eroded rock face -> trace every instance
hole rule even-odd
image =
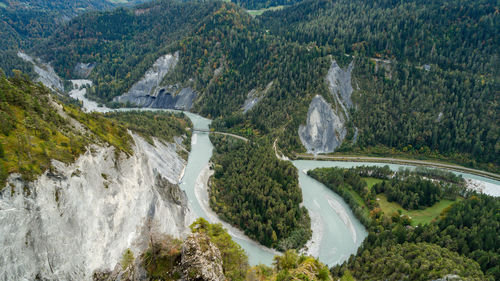
[[[114,101],[125,103],[130,103],[137,106],[143,107],[160,108],[184,110],[190,110],[197,95],[191,88],[180,88],[175,85],[165,87],[161,87],[160,84],[166,74],[170,72],[177,65],[179,58],[178,51],[174,54],[168,54],[159,58],[147,72],[141,80],[134,84],[128,92],[121,96],[115,98]]]
[[[309,107],[308,115],[305,126],[299,126],[299,134],[301,141],[308,153],[318,154],[321,153],[331,153],[342,144],[347,134],[346,123],[350,118],[349,111],[354,105],[351,98],[353,91],[351,74],[354,67],[354,62],[351,62],[346,70],[341,69],[337,62],[333,61],[325,79],[329,89],[330,94],[334,97],[335,103],[333,107],[328,103],[319,95],[314,98]],[[354,128],[354,133],[353,142],[357,141],[358,132],[357,128]]]
[[[301,125],[299,128],[299,135],[302,142],[308,152],[313,154],[333,152],[338,146],[340,146],[347,133],[344,122],[343,116],[335,113],[330,104],[328,104],[322,96],[318,95],[312,99],[312,101],[309,107],[307,120],[305,126]]]
[[[81,78],[88,78],[92,71],[95,67],[96,66],[95,63],[78,63],[76,64],[73,71],[75,76]]]
[[[64,92],[64,87],[63,83],[61,79],[50,65],[46,63],[44,63],[37,59],[36,60],[24,53],[18,52],[18,56],[25,61],[33,64],[35,72],[39,75],[38,76],[35,81],[40,82],[47,87],[54,91]]]
[[[58,162],[53,163],[54,168],[42,175],[35,182],[25,182],[19,176],[11,175],[6,186],[0,193],[0,269],[0,280],[33,280],[37,278],[44,280],[90,280],[96,269],[105,272],[113,269],[127,247],[135,253],[140,253],[148,247],[149,233],[163,233],[178,237],[189,232],[187,226],[192,219],[186,196],[177,185],[186,163],[176,152],[177,148],[175,144],[165,144],[156,140],[154,147],[139,136],[133,135],[135,143],[133,156],[116,153],[113,147],[94,146],[72,164],[68,165]]]
[[[249,111],[263,99],[267,94],[271,88],[274,82],[272,80],[264,89],[260,91],[256,89],[251,90],[247,95],[247,99],[245,101],[243,106],[242,107],[243,113],[247,113]]]
[[[351,74],[354,66],[354,62],[351,62],[346,70],[342,70],[335,60],[333,61],[331,66],[326,77],[327,83],[331,93],[342,107],[346,115],[348,115],[348,109],[353,108],[353,103],[351,97],[353,92],[353,88],[351,82]]]
[[[222,258],[219,249],[210,241],[209,237],[201,233],[193,233],[184,242],[182,249],[182,255],[181,266],[183,270],[184,280],[191,280],[221,281],[225,280],[224,273],[223,275]]]

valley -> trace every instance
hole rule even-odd
[[[175,0],[129,1],[80,0],[69,3],[58,1],[0,1],[0,251],[0,280],[294,280],[459,280],[496,280],[500,277],[499,248],[500,218],[498,212],[500,202],[499,49],[500,20],[497,3],[486,0],[447,1],[285,0],[181,1]]]

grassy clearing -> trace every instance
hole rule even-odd
[[[367,184],[368,189],[371,190],[371,189],[375,184],[383,182],[383,180],[381,179],[379,179],[371,177],[362,177],[362,181],[363,179]]]
[[[255,17],[256,16],[262,15],[264,12],[269,11],[280,10],[284,8],[286,6],[282,5],[278,5],[280,6],[271,7],[257,10],[247,10],[247,12],[251,15]]]
[[[398,203],[394,202],[388,202],[387,197],[383,194],[377,195],[377,200],[382,210],[386,215],[390,215],[401,210],[402,214],[410,217],[412,221],[412,225],[416,226],[420,223],[425,224],[429,223],[440,215],[444,209],[459,201],[460,199],[455,201],[447,200],[442,200],[432,206],[422,210],[411,210],[411,211],[403,209]]]

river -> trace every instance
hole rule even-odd
[[[303,204],[309,211],[312,222],[313,236],[307,245],[306,253],[317,257],[326,264],[333,265],[345,261],[350,255],[355,253],[367,235],[366,231],[359,221],[355,218],[351,210],[342,198],[322,184],[306,175],[307,170],[319,167],[350,167],[362,165],[387,165],[395,171],[401,167],[411,167],[402,165],[378,163],[304,160],[291,161],[299,172],[299,183],[303,193]],[[246,251],[251,265],[255,265],[260,263],[270,265],[274,256],[277,252],[262,246],[248,238],[239,230],[220,220],[208,207],[208,199],[206,181],[211,174],[208,164],[212,154],[213,147],[206,132],[193,132],[192,141],[192,149],[190,153],[184,175],[179,186],[186,192],[191,209],[197,217],[203,217],[212,222],[221,222],[226,227],[233,238]],[[470,179],[485,185],[484,191],[489,194],[500,192],[500,182],[469,174],[457,173],[462,175],[465,179]],[[96,103],[88,100],[84,96],[84,90],[73,90],[70,95],[83,101],[85,111],[96,111],[105,112],[111,110],[103,107],[98,107]],[[192,122],[195,129],[208,129],[211,121],[193,113],[185,112]],[[83,82],[74,81],[76,85]]]

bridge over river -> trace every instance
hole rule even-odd
[[[234,134],[222,132],[209,130],[207,129],[191,129],[191,131],[196,132],[203,132],[217,134],[225,135],[233,137],[244,141],[246,142],[250,141],[247,138]]]

